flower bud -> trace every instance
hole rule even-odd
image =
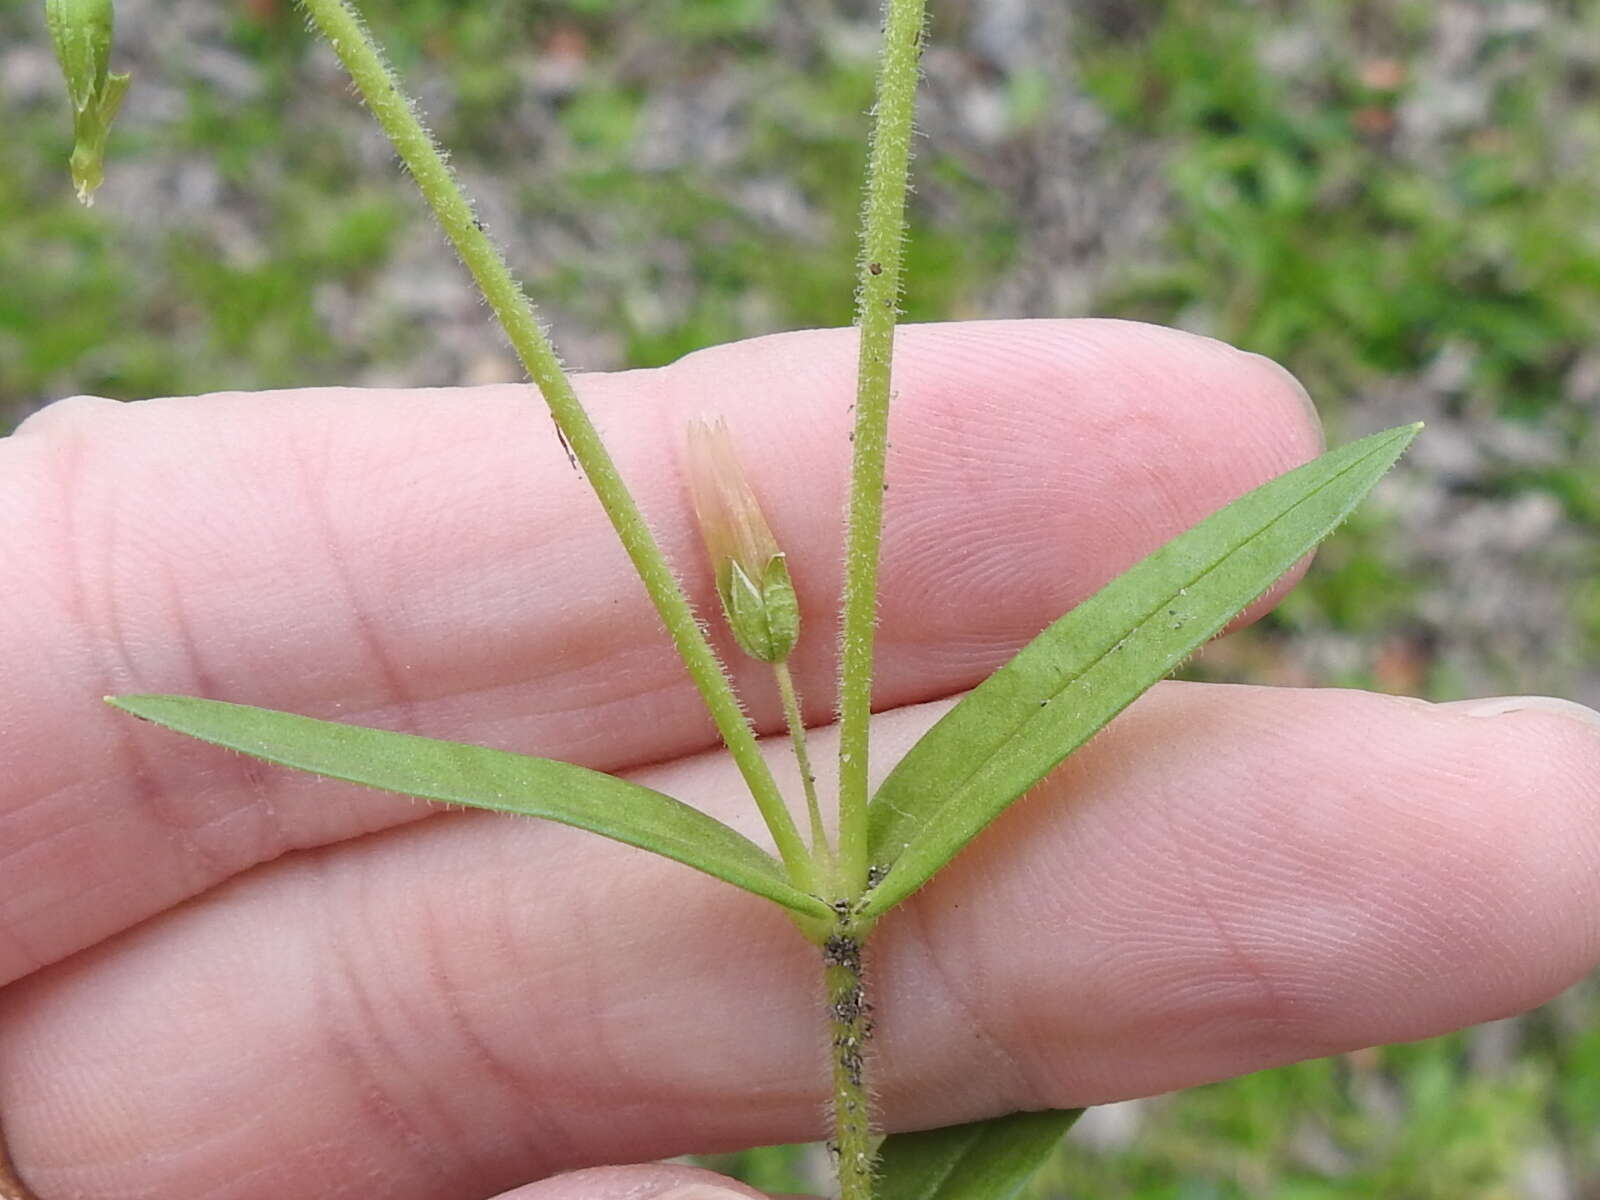
[[[720,419],[712,423],[692,421],[688,433],[687,473],[691,497],[714,573],[718,593],[729,626],[742,650],[756,659],[774,664],[786,660],[798,639],[799,625],[798,603],[786,563],[737,460],[727,427]]]
[[[46,0],[46,19],[66,81],[73,110],[75,142],[69,165],[79,200],[87,206],[103,178],[103,156],[107,136],[129,82],[128,74],[115,75],[108,72],[113,30],[112,0]]]

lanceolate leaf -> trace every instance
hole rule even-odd
[[[260,708],[185,696],[144,695],[108,698],[109,702],[131,714],[200,739],[290,767],[370,787],[449,803],[546,818],[577,827],[671,858],[805,915],[822,918],[831,914],[820,900],[792,886],[773,857],[727,825],[668,796],[636,784],[575,765],[476,746],[336,723]]]
[[[884,1141],[880,1153],[880,1173],[884,1182],[878,1200],[1013,1200],[1083,1111],[1077,1109],[1022,1113],[974,1123],[909,1134],[894,1135]]]
[[[1212,636],[1338,525],[1405,449],[1421,426],[1413,425],[1382,432],[1329,453],[1254,490],[1159,549],[1049,627],[938,722],[892,771],[875,796],[870,809],[869,844],[873,863],[885,874],[865,905],[865,916],[879,915],[915,891],[1009,805],[1132,701]]]

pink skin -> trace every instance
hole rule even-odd
[[[573,1169],[819,1135],[825,1081],[813,953],[773,907],[666,861],[549,824],[456,813],[271,769],[130,721],[98,703],[105,692],[186,691],[520,749],[632,773],[757,835],[757,823],[596,504],[522,388],[458,392],[319,391],[51,408],[0,446],[0,573],[10,592],[0,651],[0,1110],[20,1168],[43,1196],[481,1198],[534,1178],[517,1200],[694,1200],[710,1177],[675,1167]],[[1600,942],[1600,732],[1574,714],[1534,709],[1493,715],[1366,693],[1168,685],[1152,691],[883,926],[875,947],[883,1117],[897,1129],[1151,1093],[1313,1055],[1439,1032],[1538,1005],[1594,964]],[[1115,322],[1019,322],[902,330],[884,581],[878,766],[1041,626],[1137,557],[1242,491],[1316,453],[1320,435],[1302,393],[1273,365],[1195,337]],[[624,472],[703,609],[712,599],[676,466],[683,423],[706,410],[726,415],[812,616],[796,670],[815,719],[827,717],[853,336],[830,331],[781,336],[700,353],[668,369],[580,380]],[[761,672],[740,670],[761,726],[777,725]]]

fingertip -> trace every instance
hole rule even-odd
[[[1600,735],[1600,712],[1571,700],[1547,696],[1502,696],[1447,702],[1438,707],[1447,711],[1459,711],[1465,716],[1477,718],[1496,718],[1518,713],[1529,713],[1553,716],[1578,725],[1590,732]]]
[[[1297,406],[1302,424],[1302,432],[1309,438],[1316,454],[1326,449],[1326,433],[1317,407],[1309,392],[1298,378],[1288,368],[1267,356],[1251,352],[1235,351],[1249,361],[1252,367],[1264,374],[1263,389],[1277,404],[1280,395],[1284,406]]]
[[[82,418],[97,420],[108,410],[121,407],[123,402],[106,397],[88,394],[77,394],[51,402],[24,417],[18,424],[10,436],[14,439],[37,436],[43,433],[54,431],[64,425],[69,427]]]
[[[496,1200],[765,1200],[764,1194],[737,1182],[698,1168],[675,1164],[645,1164],[591,1168],[562,1174],[502,1194]]]

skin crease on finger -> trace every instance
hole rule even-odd
[[[559,1169],[818,1136],[825,1080],[812,951],[770,906],[654,857],[539,822],[464,813],[271,864],[0,995],[0,1100],[19,1159],[43,1196],[252,1199],[295,1193],[421,1200],[482,1196]],[[926,1127],[1014,1109],[1112,1101],[1377,1042],[1417,1038],[1532,1007],[1580,976],[1600,952],[1600,732],[1561,713],[1507,712],[1492,716],[1367,693],[1165,683],[1135,704],[885,923],[874,945],[881,1109],[889,1127]],[[733,773],[718,754],[639,772],[638,778],[751,828]],[[882,715],[879,733],[887,761],[943,710],[938,704]]]
[[[119,404],[83,400],[45,410],[0,444],[0,577],[7,580],[10,618],[0,624],[0,699],[0,985],[118,932],[261,862],[415,819],[427,810],[168,739],[101,704],[103,694],[157,691],[205,695],[623,769],[709,748],[714,733],[620,549],[527,387],[389,393],[333,389]],[[900,332],[880,627],[879,707],[929,700],[972,686],[1049,621],[1148,551],[1253,485],[1316,454],[1321,438],[1302,391],[1279,367],[1202,338],[1118,321],[1034,321],[905,328]],[[794,667],[814,721],[832,711],[832,638],[855,354],[852,331],[792,333],[697,353],[667,369],[579,379],[617,458],[702,611],[715,607],[674,456],[686,420],[711,409],[728,417],[812,615]],[[760,726],[779,725],[765,675],[739,667]]]

